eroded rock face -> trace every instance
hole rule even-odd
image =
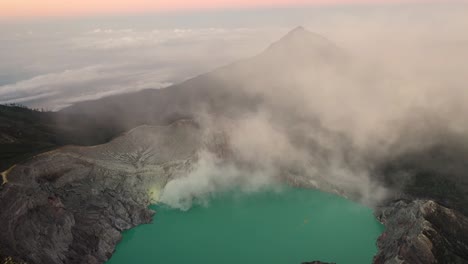
[[[433,201],[429,200],[421,200],[409,201],[399,200],[381,209],[377,216],[386,226],[386,230],[378,240],[379,253],[374,259],[374,263],[379,264],[393,264],[402,263],[406,264],[447,263],[468,263],[468,218],[454,210],[444,207]]]
[[[2,255],[15,257],[17,260],[29,263],[102,263],[109,259],[121,237],[122,231],[144,223],[149,223],[154,212],[147,208],[153,195],[171,178],[189,170],[196,153],[201,145],[200,128],[188,121],[182,121],[166,127],[142,127],[135,129],[107,144],[88,148],[68,147],[37,156],[28,162],[17,166],[9,173],[9,181],[0,192],[0,249]]]

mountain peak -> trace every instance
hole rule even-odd
[[[293,42],[306,44],[311,45],[332,45],[334,44],[322,36],[318,34],[311,32],[307,30],[303,27],[299,26],[290,31],[277,42],[275,43],[289,42],[289,43]]]
[[[314,52],[322,52],[325,50],[331,51],[337,49],[334,43],[319,34],[313,33],[307,30],[303,26],[298,26],[289,32],[279,40],[271,45],[267,50],[267,52],[271,52],[287,54],[296,53],[301,56],[307,53]]]
[[[303,34],[306,34],[311,33],[309,32],[302,26],[297,26],[297,27],[290,31],[287,35]]]
[[[331,41],[319,34],[314,33],[307,30],[301,26],[297,26],[277,41],[269,46],[261,55],[263,57],[268,60],[272,60],[284,63],[285,62],[291,63],[306,62],[313,63],[323,62],[330,63],[338,59],[342,59],[344,55],[343,51],[339,48]]]

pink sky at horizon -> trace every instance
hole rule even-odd
[[[199,0],[195,1],[181,0],[66,0],[0,0],[0,17],[32,17],[55,16],[105,15],[112,14],[123,14],[172,11],[210,9],[269,7],[308,5],[349,4],[382,3],[429,2],[422,0]]]

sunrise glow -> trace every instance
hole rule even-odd
[[[0,3],[0,17],[18,17],[63,16],[95,15],[108,14],[124,14],[150,12],[156,12],[207,9],[230,8],[272,7],[306,5],[344,4],[373,3],[416,2],[419,0],[318,0],[200,0],[196,1],[176,0],[105,0],[98,1],[94,0],[72,0],[68,1],[58,0],[2,0]]]

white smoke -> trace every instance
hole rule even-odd
[[[194,171],[186,177],[174,180],[167,185],[162,201],[177,207],[188,208],[193,200],[204,199],[213,193],[234,187],[265,186],[279,181],[299,186],[314,187],[337,193],[370,205],[377,204],[388,196],[390,192],[378,179],[375,168],[380,161],[411,149],[427,147],[445,135],[456,134],[467,134],[468,130],[465,120],[468,114],[467,65],[468,50],[467,39],[460,29],[468,20],[461,18],[462,11],[443,28],[435,25],[429,33],[423,25],[429,26],[430,22],[424,19],[432,16],[447,17],[448,13],[431,10],[426,12],[402,11],[400,15],[414,14],[417,19],[391,26],[384,18],[389,14],[362,18],[343,16],[333,17],[335,24],[323,29],[335,38],[329,44],[320,36],[306,36],[303,45],[299,36],[293,36],[292,40],[273,45],[273,49],[255,58],[251,68],[242,64],[221,70],[211,75],[219,83],[229,84],[229,89],[235,89],[262,99],[256,110],[231,121],[231,126],[226,131],[230,148],[237,161],[250,166],[239,166],[233,163],[227,165],[209,158],[202,158]],[[346,54],[344,61],[322,55],[330,53],[326,46],[339,43],[339,50]],[[348,22],[355,27],[355,36],[349,36],[349,28],[342,29]],[[219,121],[213,121],[207,125],[219,128]],[[319,49],[316,55],[311,49]],[[336,47],[329,47],[334,52]]]
[[[203,151],[199,153],[199,160],[193,169],[189,174],[172,180],[165,187],[162,193],[159,201],[172,207],[187,211],[193,204],[202,205],[208,204],[210,198],[217,193],[233,190],[245,192],[255,192],[265,188],[275,187],[275,185],[267,171],[252,171],[242,170],[238,167],[232,164],[226,164],[210,152]]]

